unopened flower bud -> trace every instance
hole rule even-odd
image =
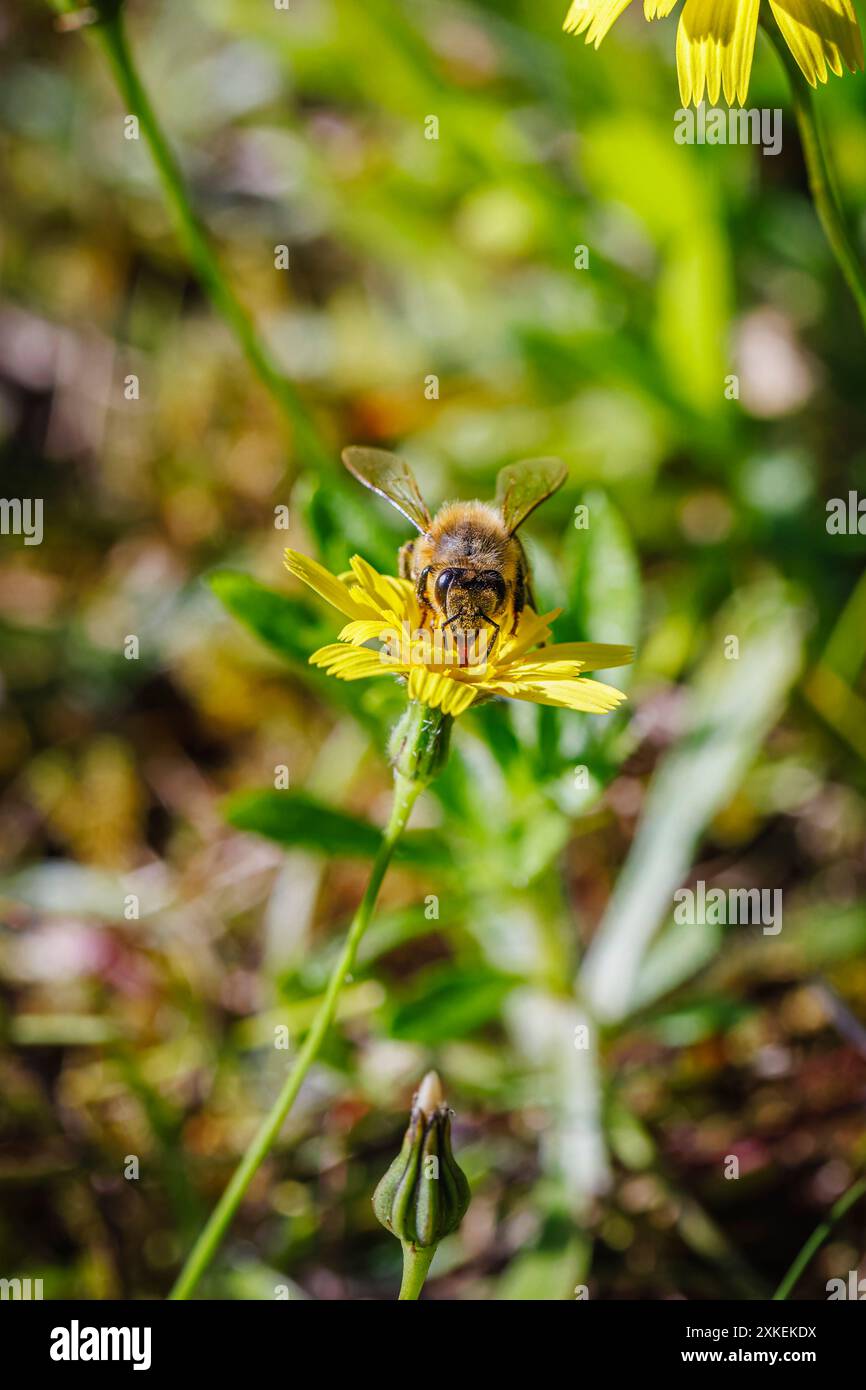
[[[438,709],[432,709],[414,700],[409,702],[401,718],[392,732],[389,748],[390,760],[396,773],[407,781],[427,785],[443,767],[448,756],[452,718]]]
[[[401,1151],[377,1186],[373,1199],[374,1209],[378,1220],[405,1243],[421,1249],[435,1246],[458,1227],[468,1207],[470,1196],[468,1181],[453,1156],[450,1137],[451,1113],[444,1101],[440,1080],[432,1070],[425,1077],[413,1100],[409,1126],[405,1134]]]

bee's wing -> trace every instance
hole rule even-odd
[[[343,449],[342,459],[346,467],[361,483],[389,501],[411,522],[423,533],[429,529],[432,519],[420,493],[416,480],[407,462],[391,452],[375,448],[352,446]]]
[[[505,467],[498,473],[495,500],[509,533],[514,533],[533,510],[562,485],[567,476],[567,466],[553,456],[519,461]]]

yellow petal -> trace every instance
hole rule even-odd
[[[348,617],[354,619],[370,618],[371,614],[370,604],[362,604],[352,597],[346,585],[313,559],[288,548],[285,552],[285,563],[290,572],[311,588],[329,603]]]
[[[645,18],[650,21],[659,18],[668,17],[678,0],[644,0],[644,10]]]
[[[631,0],[573,0],[563,25],[565,31],[579,35],[587,31],[585,43],[593,43],[596,49],[617,18],[628,5]]]
[[[409,697],[453,716],[461,714],[478,698],[491,693],[527,701],[604,714],[625,698],[621,692],[577,675],[584,668],[623,664],[632,657],[630,648],[586,643],[568,643],[528,653],[533,643],[547,639],[555,612],[540,616],[525,609],[516,636],[502,645],[509,657],[471,667],[431,666],[430,642],[411,641],[415,626],[397,613],[416,606],[411,584],[379,574],[360,557],[353,558],[351,574],[337,579],[314,560],[288,549],[285,560],[289,570],[351,619],[341,630],[340,641],[321,648],[310,657],[310,663],[337,678],[349,681],[382,675],[407,674]],[[403,639],[392,659],[385,650],[373,649],[363,644],[386,637],[390,629]]]
[[[409,672],[408,683],[408,694],[410,699],[427,702],[425,698],[428,682],[431,678],[431,674],[426,667],[413,666]],[[431,689],[438,688],[431,685]]]
[[[754,47],[760,0],[687,0],[678,25],[676,50],[678,74],[682,102],[685,107],[693,100],[696,106],[703,98],[705,87],[710,104],[715,105],[722,89],[729,105],[743,104],[747,96]]]
[[[599,713],[613,710],[627,699],[626,695],[618,689],[595,680],[579,679],[568,683],[568,690],[564,693],[562,681],[551,687],[551,692],[567,703],[569,708]]]
[[[495,693],[501,693],[512,698],[597,714],[608,713],[627,698],[621,691],[596,681],[583,679],[572,679],[559,681],[538,680],[531,683],[493,682],[488,688]]]
[[[442,707],[445,713],[455,717],[463,713],[476,700],[477,692],[472,686],[453,681],[451,683],[452,689],[443,701]]]
[[[470,684],[465,684],[451,677],[419,667],[413,667],[409,674],[408,691],[410,697],[432,708],[441,708],[444,712],[455,716],[465,711],[476,698],[477,690]]]
[[[495,679],[513,681],[519,684],[523,683],[530,684],[542,680],[577,679],[581,674],[582,667],[579,662],[566,660],[549,662],[536,661],[533,652],[530,656],[509,664],[496,672]]]
[[[522,660],[541,666],[559,662],[578,663],[583,671],[607,669],[630,664],[634,659],[634,648],[622,645],[576,642],[551,645],[533,652]]]
[[[856,14],[849,0],[786,0],[782,3],[770,0],[772,12],[789,48],[803,73],[812,86],[827,81],[828,69],[841,77],[843,59],[850,72],[864,68],[864,48]]]
[[[516,634],[507,638],[494,656],[497,662],[512,660],[544,641],[550,636],[550,624],[561,613],[561,609],[552,610],[545,615],[538,615],[531,609],[525,608],[521,616]]]
[[[380,639],[384,633],[389,631],[388,626],[381,618],[352,621],[344,626],[338,634],[340,641],[350,643],[356,646],[361,646],[370,641]]]
[[[407,597],[412,593],[412,586],[406,581],[380,574],[363,558],[357,555],[350,560],[352,571],[363,596],[380,610],[403,613]]]
[[[328,645],[315,651],[309,659],[310,664],[323,668],[328,674],[347,681],[382,675],[393,675],[398,668],[391,664],[383,661],[380,653],[364,648],[358,648],[337,643]]]

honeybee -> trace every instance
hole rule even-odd
[[[486,650],[492,649],[503,628],[514,634],[526,603],[535,606],[528,563],[516,531],[536,507],[563,485],[568,471],[561,461],[552,457],[524,460],[504,467],[498,475],[493,504],[478,501],[445,503],[432,518],[408,463],[396,455],[377,448],[349,447],[341,455],[346,468],[364,485],[389,501],[418,529],[420,535],[404,544],[399,551],[399,574],[413,581],[422,616],[421,625],[453,635],[465,646],[483,628],[487,631]]]

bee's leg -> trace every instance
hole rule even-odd
[[[401,547],[398,553],[398,571],[399,577],[406,579],[412,579],[412,565],[414,553],[415,540],[410,540]]]
[[[431,606],[427,597],[426,589],[427,581],[432,568],[431,566],[427,566],[422,570],[417,579],[415,587],[416,597],[418,601],[421,612],[421,625],[423,627],[431,610]]]
[[[485,658],[496,644],[501,634],[501,626],[488,616],[486,620],[494,630],[494,635],[492,641],[485,650]]]
[[[510,633],[511,637],[516,633],[520,618],[528,598],[532,602],[531,596],[528,592],[529,584],[525,560],[521,550],[521,555],[517,567],[515,577],[513,599],[513,619]]]

